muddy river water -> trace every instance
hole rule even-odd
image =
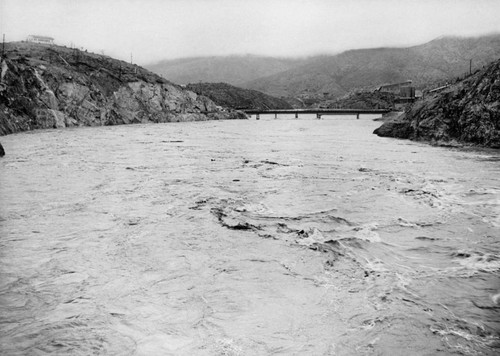
[[[1,137],[7,153],[0,161],[0,355],[492,355],[500,353],[500,151],[434,147],[420,143],[377,137],[371,133],[379,124],[370,118],[333,117],[318,121],[309,118],[138,125],[38,131]]]

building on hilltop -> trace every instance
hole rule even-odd
[[[46,36],[33,35],[29,35],[27,38],[27,41],[30,42],[42,44],[53,44],[54,42],[54,38]]]

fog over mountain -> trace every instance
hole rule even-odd
[[[298,59],[288,59],[254,56],[223,56],[191,58],[162,61],[147,67],[151,70],[174,82],[181,84],[203,82],[223,82],[264,92],[274,96],[294,97],[304,95],[322,95],[327,92],[329,96],[339,96],[359,88],[371,88],[382,84],[407,80],[412,80],[418,88],[430,82],[452,79],[469,71],[472,59],[472,70],[478,69],[500,57],[500,33],[477,37],[459,37],[453,36],[441,37],[421,45],[404,48],[383,48],[350,50],[336,55],[321,55]]]
[[[142,66],[165,59],[253,54],[273,57],[333,54],[356,48],[395,47],[407,47],[427,42],[441,35],[473,36],[500,31],[498,16],[500,12],[500,2],[496,0],[423,0],[419,1],[383,0],[159,0],[71,0],[0,0],[0,34],[5,34],[7,42],[24,40],[29,35],[41,35],[53,37],[58,45],[73,46],[127,61],[132,61]]]
[[[174,81],[179,84],[184,84],[202,82],[223,82],[234,85],[241,85],[250,81],[283,72],[300,65],[304,63],[306,59],[280,58],[250,55],[240,56],[234,55],[232,56],[221,56],[199,57],[185,58],[170,60],[165,60],[146,66],[148,69]]]

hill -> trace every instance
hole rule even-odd
[[[500,57],[500,35],[491,35],[475,38],[444,37],[419,46],[404,48],[390,48],[364,49],[348,51],[335,56],[321,56],[309,59],[306,63],[283,72],[243,84],[243,87],[261,91],[274,96],[331,97],[341,96],[355,89],[371,89],[383,84],[411,80],[417,88],[422,89],[426,87],[427,83],[450,80],[469,72],[470,58],[474,69],[481,68],[488,63]]]
[[[159,74],[173,82],[180,84],[196,83],[201,82],[223,82],[234,85],[239,85],[257,78],[266,77],[284,71],[293,67],[302,62],[302,60],[296,59],[288,59],[248,55],[244,56],[201,57],[166,60],[151,64],[146,66],[147,69]]]
[[[310,103],[325,98],[334,99],[359,89],[372,89],[384,84],[408,80],[412,80],[418,89],[424,89],[429,85],[434,85],[463,76],[469,72],[469,65],[472,58],[472,69],[476,70],[500,57],[500,34],[467,38],[461,37],[442,37],[421,45],[405,48],[383,48],[350,50],[336,55],[323,55],[300,59],[288,59],[252,56],[208,57],[190,58],[165,61],[148,66],[149,69],[178,84],[204,82],[223,82],[249,89],[257,90],[276,97],[298,98]]]
[[[196,93],[207,97],[214,101],[218,105],[229,107],[235,109],[287,109],[292,107],[285,101],[254,90],[243,89],[224,83],[199,83],[197,84],[190,84],[186,86],[187,89]]]
[[[186,90],[141,67],[107,57],[64,47],[42,45],[31,43],[19,42],[6,44],[6,58],[2,62],[0,86],[0,135],[33,129],[74,126],[91,126],[154,122],[187,121],[216,119],[247,118],[243,113],[219,107],[209,99]]]
[[[324,101],[314,106],[325,108],[334,108],[357,109],[393,109],[397,101],[397,96],[393,93],[373,91],[374,92],[367,92],[363,91],[344,96],[338,99]]]
[[[403,138],[429,141],[437,143],[445,143],[454,142],[484,146],[485,147],[500,148],[500,59],[485,68],[459,82],[448,87],[442,92],[428,96],[423,100],[416,103],[397,119],[385,123],[373,133],[381,136]]]

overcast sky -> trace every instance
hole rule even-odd
[[[134,63],[146,64],[162,59],[207,55],[250,54],[278,56],[300,56],[323,53],[336,53],[349,49],[388,46],[407,46],[423,43],[443,35],[454,35],[471,36],[495,32],[500,33],[500,0],[142,0],[0,0],[0,32],[6,35],[6,42],[22,40],[30,34],[42,35],[54,37],[57,44],[84,47],[91,51],[129,60],[132,52]]]

